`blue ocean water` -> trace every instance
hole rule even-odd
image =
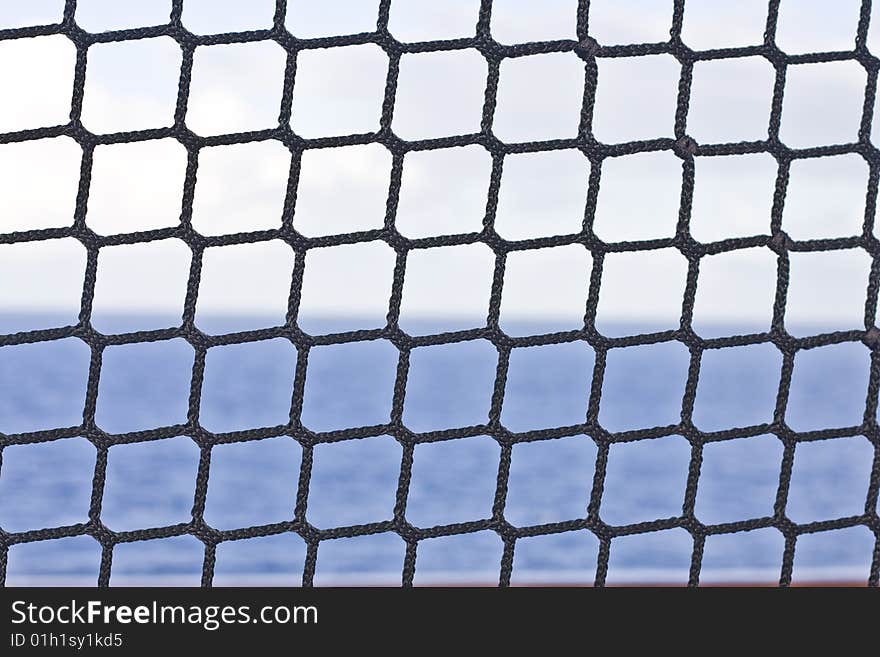
[[[75,436],[61,440],[5,447],[0,468],[0,529],[14,533],[87,521],[96,451],[87,440]],[[194,351],[187,342],[181,339],[106,348],[103,359],[95,420],[109,434],[185,423]],[[195,443],[187,436],[110,447],[101,518],[112,531],[127,531],[189,522],[199,456]],[[199,409],[202,426],[218,434],[287,423],[297,355],[289,341],[276,339],[209,349]],[[289,437],[271,436],[262,440],[223,444],[213,448],[205,520],[224,531],[292,519],[302,456],[300,445]],[[90,353],[83,341],[69,339],[0,348],[0,433],[25,433],[81,424]],[[392,437],[378,436],[317,445],[314,452],[306,519],[320,529],[389,520],[393,514],[402,449]],[[302,420],[314,432],[387,423],[397,366],[397,349],[380,340],[313,348],[309,354]],[[476,340],[412,351],[403,422],[415,432],[453,429],[487,421],[498,354],[489,342]],[[500,453],[498,443],[486,436],[457,438],[416,446],[406,514],[412,525],[428,527],[491,517]],[[514,526],[527,527],[585,517],[598,451],[589,435],[572,435],[514,446],[505,515]],[[501,420],[515,432],[576,425],[585,419],[594,359],[590,345],[575,343],[515,349],[511,355]],[[692,448],[678,435],[611,445],[599,515],[612,526],[680,516]],[[608,355],[598,419],[607,430],[622,431],[677,423],[688,366],[688,351],[677,342],[612,350]],[[751,436],[705,445],[695,513],[703,523],[718,524],[773,515],[783,449],[775,436]],[[863,514],[875,450],[865,437],[854,436],[798,444],[786,514],[798,524]],[[704,355],[694,412],[694,423],[708,432],[770,421],[779,382],[781,355],[770,345],[713,350]],[[786,419],[797,431],[859,425],[864,411],[869,365],[868,350],[859,343],[813,349],[797,355]],[[520,539],[515,548],[513,583],[592,583],[599,540],[584,529]],[[217,550],[215,584],[298,584],[306,547],[298,535],[286,534],[221,543]],[[608,582],[686,582],[694,543],[686,530],[675,529],[616,538],[611,545]],[[114,549],[112,584],[198,584],[204,551],[197,538],[186,536],[120,544]],[[321,542],[315,583],[399,583],[405,545],[396,534],[381,534]],[[420,541],[416,560],[416,583],[497,582],[502,543],[493,531]],[[95,583],[100,558],[99,545],[87,536],[13,545],[9,551],[8,584]],[[783,536],[773,528],[707,538],[702,581],[774,581],[780,575]],[[797,542],[794,579],[866,579],[875,539],[865,527],[803,535]],[[50,318],[4,318],[3,333],[50,324]]]

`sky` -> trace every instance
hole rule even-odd
[[[162,37],[93,46],[88,53],[83,126],[97,134],[166,126],[172,121],[181,53],[173,39]],[[86,222],[96,233],[107,235],[177,225],[187,155],[180,143],[167,139],[96,148]],[[186,125],[204,136],[272,127],[277,121],[286,55],[278,44],[265,42],[197,48]],[[278,227],[290,165],[290,153],[277,141],[202,149],[193,210],[193,227],[206,236]],[[375,44],[304,51],[298,59],[291,126],[306,138],[377,130],[388,59]],[[382,227],[391,163],[391,153],[378,144],[306,151],[303,157],[294,226],[309,237]],[[491,164],[488,151],[476,146],[406,155],[396,228],[414,238],[479,231],[482,225]],[[478,132],[488,65],[475,49],[403,56],[392,130],[406,140]],[[580,231],[591,165],[577,150],[510,155],[505,159],[495,226],[501,237],[512,241]],[[494,133],[507,142],[575,137],[583,91],[583,62],[570,52],[505,60],[501,67]],[[0,146],[0,232],[71,225],[82,152],[73,140],[61,137]],[[594,230],[605,242],[652,239],[674,234],[680,201],[681,161],[667,152],[611,158],[602,167]],[[605,143],[671,136],[680,66],[670,55],[600,59],[593,131]],[[695,64],[688,132],[703,145],[766,137],[774,71],[767,60],[751,57]],[[64,35],[0,41],[0,86],[8,91],[0,109],[0,133],[65,123],[68,119],[75,49]],[[691,234],[702,242],[767,233],[776,167],[772,156],[698,157]],[[794,148],[855,141],[862,107],[865,71],[853,62],[794,65],[788,70],[780,138]],[[856,155],[797,162],[792,168],[782,227],[796,240],[857,235],[864,219],[868,166]],[[356,315],[384,322],[394,262],[393,250],[379,243],[315,249],[307,254],[302,315]],[[106,248],[100,255],[95,313],[133,312],[180,313],[190,255],[182,241]],[[607,256],[596,322],[610,330],[619,321],[670,329],[678,323],[686,268],[682,254],[669,250]],[[424,317],[485,317],[494,255],[484,244],[413,251],[404,290],[402,323]],[[562,328],[582,321],[591,264],[590,252],[577,246],[511,254],[501,308],[504,319],[554,320]],[[277,242],[213,249],[206,256],[199,313],[284,314],[293,255],[287,244]],[[0,310],[77,312],[85,253],[78,241],[68,239],[0,246],[0,279],[17,281],[0,289]],[[869,259],[862,250],[793,255],[789,321],[844,329],[861,327]],[[704,259],[694,323],[767,325],[775,282],[775,256],[767,249],[750,249]],[[789,53],[853,48],[859,0],[821,1],[782,0],[777,44]],[[695,50],[761,43],[767,1],[687,0],[682,39]],[[667,39],[673,0],[592,0],[589,32],[603,46]],[[502,44],[574,37],[577,0],[495,0],[491,31]],[[402,42],[473,35],[479,0],[392,0],[389,29]],[[372,30],[378,0],[289,1],[286,25],[294,35],[306,38]],[[263,28],[271,25],[274,1],[185,0],[183,23],[197,34]],[[162,24],[170,12],[170,0],[79,0],[76,21],[90,32]],[[62,0],[4,0],[0,5],[0,29],[58,22]],[[880,54],[880,16],[868,44]]]

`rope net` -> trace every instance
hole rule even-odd
[[[504,542],[497,582],[509,585],[519,539],[587,529],[599,539],[595,585],[604,585],[615,538],[676,528],[685,529],[693,539],[689,584],[699,584],[706,537],[772,527],[786,539],[778,583],[789,585],[799,538],[806,534],[863,526],[874,534],[875,544],[868,582],[875,587],[880,579],[880,520],[876,511],[880,478],[880,434],[876,417],[880,369],[880,329],[875,324],[880,264],[880,244],[873,233],[880,155],[869,139],[880,61],[865,47],[872,0],[863,1],[853,50],[789,55],[775,45],[780,0],[769,1],[763,44],[695,52],[682,40],[685,0],[675,0],[668,41],[605,47],[590,35],[589,0],[579,0],[575,39],[503,45],[491,33],[492,0],[482,0],[474,37],[402,44],[388,30],[391,0],[381,0],[374,32],[309,39],[295,38],[285,25],[286,0],[278,0],[271,29],[200,36],[188,31],[182,22],[183,0],[173,0],[169,22],[159,26],[88,34],[75,22],[76,0],[67,0],[60,24],[0,30],[0,41],[61,33],[76,45],[76,60],[70,116],[68,123],[0,134],[0,145],[66,135],[82,146],[83,156],[73,223],[68,227],[1,233],[0,245],[69,237],[83,243],[88,255],[78,324],[0,336],[0,347],[77,337],[90,347],[91,357],[82,424],[36,432],[0,434],[0,448],[82,436],[98,450],[87,523],[15,533],[0,529],[0,581],[5,581],[7,554],[13,545],[71,536],[91,535],[102,547],[98,585],[109,586],[115,546],[130,542],[191,534],[204,544],[202,585],[212,585],[217,545],[226,541],[288,533],[298,534],[307,546],[302,585],[312,586],[322,544],[338,538],[394,532],[407,544],[400,583],[412,585],[420,543],[426,539],[490,530]],[[181,218],[176,227],[106,236],[97,235],[85,222],[95,146],[160,139],[175,138],[188,152]],[[172,127],[94,135],[81,123],[89,47],[100,44],[156,37],[170,36],[179,46],[183,57]],[[275,41],[288,53],[276,128],[201,138],[186,126],[194,52],[206,45]],[[106,246],[149,242],[173,237],[186,242],[193,254],[181,323],[173,328],[108,335],[95,331],[91,322],[99,250]],[[201,148],[270,140],[286,145],[293,157],[280,229],[212,236],[199,235],[190,221]],[[205,248],[278,239],[288,243],[296,254],[286,324],[274,328],[215,335],[202,333],[194,320]],[[184,338],[195,350],[186,423],[146,431],[110,435],[95,422],[103,351],[110,346],[174,339]],[[201,450],[190,523],[121,532],[111,531],[101,520],[109,447],[184,435],[192,438]],[[290,128],[299,53],[354,44],[377,44],[389,58],[378,132],[337,137],[303,138]],[[393,154],[384,225],[379,229],[317,237],[305,237],[294,227],[300,159],[306,150],[358,144],[381,144]],[[217,346],[273,339],[288,339],[298,352],[288,424],[222,434],[211,433],[200,424],[200,402],[207,350]],[[305,333],[297,324],[306,252],[316,247],[382,241],[397,253],[386,327],[318,336]],[[394,227],[406,153],[477,144],[491,153],[492,171],[481,232],[409,239]],[[288,435],[303,448],[295,505],[287,522],[220,531],[204,519],[214,446],[257,439]],[[314,433],[300,421],[311,348],[379,339],[390,341],[399,352],[390,417],[385,424]],[[306,520],[313,455],[316,445],[380,435],[392,435],[403,448],[393,518],[379,523],[319,529]],[[482,328],[412,337],[400,328],[401,299],[409,252],[420,249],[483,242],[495,255],[488,315]],[[502,170],[507,155],[577,148],[592,165],[582,228],[577,234],[512,241],[501,238],[494,227]],[[479,52],[489,67],[478,133],[405,142],[392,131],[400,61],[407,54],[466,49]],[[498,362],[487,423],[448,430],[416,433],[403,422],[411,352],[414,348],[486,339],[498,350]],[[430,527],[417,527],[406,519],[414,453],[419,444],[473,436],[489,436],[501,446],[492,516],[478,521]],[[593,256],[582,329],[513,338],[500,328],[499,318],[508,253],[580,244]],[[584,90],[577,135],[568,139],[506,143],[493,134],[500,65],[507,59],[547,53],[574,53],[583,64]],[[673,237],[635,242],[603,243],[592,230],[603,162],[610,157],[667,150],[679,158],[683,174],[677,226]],[[578,342],[588,343],[595,353],[586,418],[578,425],[514,433],[500,421],[512,348]],[[595,328],[605,254],[671,248],[678,250],[689,263],[679,325],[674,330],[607,338]],[[589,499],[581,518],[521,528],[504,517],[512,452],[517,443],[552,440],[582,434],[594,441],[598,451]],[[592,127],[600,59],[640,56],[671,54],[680,65],[673,135],[609,145],[596,140]],[[684,344],[691,358],[678,423],[613,433],[598,422],[608,350],[670,342]],[[689,229],[695,182],[695,158],[767,152],[779,164],[768,233],[704,243],[695,240]],[[756,56],[766,59],[776,72],[766,140],[701,145],[687,133],[694,63]],[[601,518],[606,466],[611,445],[677,435],[690,442],[690,463],[680,516],[621,526],[610,525]],[[856,61],[868,74],[857,141],[799,149],[789,148],[779,137],[787,70],[795,64]],[[794,337],[785,328],[790,253],[861,249],[871,257],[863,329]],[[704,448],[709,443],[772,433],[784,446],[773,515],[714,525],[703,524],[694,513]],[[781,229],[790,169],[795,160],[857,153],[870,167],[865,219],[861,234],[835,239],[794,240]],[[781,377],[771,422],[709,433],[699,430],[692,420],[703,354],[708,350],[769,343],[782,353]],[[700,337],[691,326],[702,258],[752,247],[771,249],[778,265],[770,330],[710,339]],[[785,421],[795,356],[804,350],[840,343],[863,343],[870,351],[870,376],[861,425],[796,433]],[[863,514],[798,525],[785,515],[795,450],[798,443],[864,435],[873,446],[874,458]]]

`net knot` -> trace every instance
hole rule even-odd
[[[865,333],[862,340],[865,345],[871,349],[874,349],[880,346],[880,330],[875,326],[871,326]]]
[[[576,49],[583,54],[590,57],[595,57],[601,48],[600,44],[594,39],[588,36],[581,40]]]
[[[688,136],[683,136],[676,141],[674,148],[675,153],[681,158],[688,159],[695,155],[698,149],[698,144],[694,139]]]
[[[791,247],[792,241],[786,232],[780,230],[773,235],[769,242],[769,245],[771,249],[780,254]]]

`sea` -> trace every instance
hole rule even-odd
[[[594,362],[593,349],[581,341],[512,350],[501,415],[502,424],[516,434],[563,427],[554,438],[518,442],[513,449],[504,516],[513,526],[557,528],[515,542],[513,584],[592,584],[600,541],[587,529],[560,531],[555,524],[586,517],[598,451],[593,438],[572,428],[585,421]],[[237,441],[238,432],[287,424],[298,354],[289,341],[278,338],[211,348],[207,356],[199,413],[201,426],[224,437],[212,451],[204,520],[217,529],[232,530],[292,520],[301,470],[302,448],[293,438],[264,430],[261,440]],[[405,517],[423,529],[491,518],[501,449],[493,438],[455,431],[487,422],[498,355],[489,341],[473,340],[412,350],[402,422],[415,433],[445,432],[416,446]],[[5,446],[0,463],[0,530],[11,534],[87,522],[96,449],[72,430],[65,439]],[[187,523],[191,518],[199,453],[193,440],[184,435],[140,442],[119,441],[110,448],[100,519],[110,530],[124,532]],[[194,350],[183,339],[110,346],[104,351],[96,411],[96,424],[111,436],[185,423]],[[0,348],[0,433],[16,435],[81,425],[90,356],[87,346],[76,337]],[[315,433],[388,423],[399,353],[391,342],[378,340],[313,347],[308,358],[301,422]],[[319,444],[314,449],[306,517],[319,530],[391,520],[403,453],[393,437],[374,435]],[[684,437],[673,436],[616,442],[610,447],[599,515],[610,526],[624,526],[681,516],[692,448]],[[682,343],[666,343],[613,349],[608,354],[598,422],[610,432],[678,424],[690,356]],[[777,436],[747,434],[705,444],[694,512],[701,523],[716,525],[772,516],[778,494],[783,448]],[[853,429],[841,437],[798,443],[785,515],[799,525],[865,514],[875,447]],[[776,403],[782,357],[772,345],[760,344],[705,352],[692,419],[699,429],[710,432],[769,423]],[[868,349],[858,342],[806,350],[797,354],[786,414],[788,426],[800,432],[862,424],[870,365]],[[216,552],[215,585],[300,585],[306,552],[303,540],[293,532],[222,542]],[[694,539],[678,528],[619,536],[611,542],[607,582],[623,584],[684,584],[688,578]],[[315,577],[316,585],[399,585],[405,546],[397,534],[383,533],[321,541]],[[482,531],[421,540],[417,547],[415,584],[497,584],[503,545],[497,533]],[[97,580],[101,548],[91,537],[82,536],[14,544],[8,551],[7,585],[93,585]],[[204,546],[190,535],[120,543],[113,552],[111,585],[199,585]],[[771,583],[779,579],[785,540],[775,528],[708,536],[704,548],[701,583]],[[875,548],[875,537],[865,526],[805,533],[796,540],[794,582],[865,582]],[[173,325],[157,315],[105,318],[98,329],[112,334]],[[69,324],[61,319],[32,314],[0,317],[1,333]],[[258,317],[215,318],[206,329],[219,334],[261,327]],[[310,334],[326,334],[358,326],[356,319],[317,319],[303,324]],[[504,329],[514,335],[536,335],[556,327],[525,323]],[[410,332],[427,335],[447,327],[426,320]],[[620,325],[615,334],[638,334],[640,327]]]

